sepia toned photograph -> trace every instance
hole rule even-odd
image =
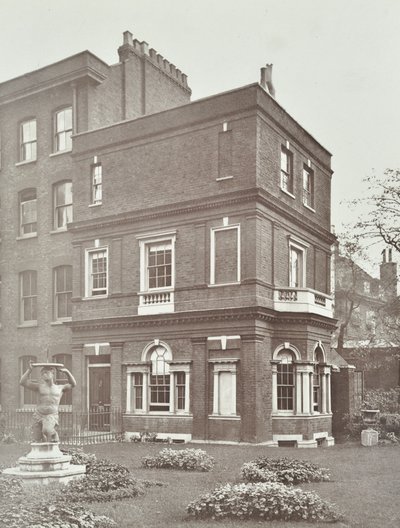
[[[400,3],[395,0],[174,0],[58,0],[0,0],[0,528],[304,528],[332,523],[339,528],[398,528],[400,524],[400,158],[399,135],[400,113]]]

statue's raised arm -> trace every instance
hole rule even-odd
[[[65,393],[65,391],[73,389],[76,385],[77,384],[75,379],[69,370],[65,367],[64,367],[57,368],[58,371],[63,373],[66,374],[66,375],[68,379],[68,383],[62,385],[62,389]]]
[[[33,369],[33,365],[31,361],[29,362],[29,366],[28,368],[22,376],[19,383],[21,385],[34,391],[38,391],[39,385],[37,382],[34,382],[29,379],[31,373]]]

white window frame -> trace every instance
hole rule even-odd
[[[54,112],[54,153],[63,152],[68,152],[72,150],[72,141],[71,137],[73,129],[73,119],[74,119],[72,106],[68,105]],[[71,114],[71,128],[58,129],[58,116],[62,113],[70,110]],[[65,134],[65,142],[66,148],[60,148],[60,136]],[[65,115],[64,117],[64,123],[65,121]]]
[[[101,205],[103,198],[103,167],[101,162],[91,164],[91,205]],[[100,188],[99,194],[101,198],[96,198],[96,192]]]
[[[104,298],[108,296],[109,288],[109,248],[106,246],[99,247],[86,249],[85,254],[85,298],[89,299],[95,299]],[[106,256],[106,292],[98,295],[93,295],[94,290],[92,286],[93,276],[92,272],[93,254],[102,252],[105,252]]]
[[[167,232],[150,233],[136,236],[139,242],[140,283],[138,315],[145,315],[161,313],[169,313],[174,312],[174,293],[176,277],[175,253],[176,237],[176,231],[169,231]],[[159,244],[171,245],[171,285],[166,287],[152,288],[149,287],[148,267],[148,256],[150,247],[158,245]]]
[[[272,415],[283,417],[292,416],[299,413],[303,405],[302,400],[304,396],[303,392],[302,381],[300,372],[298,368],[298,363],[301,359],[301,355],[298,349],[289,342],[285,342],[277,347],[273,353],[272,370]],[[279,365],[285,363],[291,363],[293,366],[293,409],[278,409],[278,365]],[[291,355],[293,361],[288,361],[286,356]],[[306,380],[309,381],[309,376]]]
[[[240,283],[241,279],[241,243],[240,228],[240,224],[232,224],[226,226],[212,227],[210,234],[210,285],[215,286],[219,286],[232,284],[236,284]],[[215,232],[226,231],[229,230],[237,230],[237,274],[236,281],[232,282],[216,283],[215,280]]]
[[[165,343],[156,339],[155,341],[146,346],[142,354],[142,362],[140,363],[127,365],[127,396],[126,405],[127,413],[135,414],[156,415],[168,416],[173,415],[189,415],[190,411],[190,388],[191,366],[190,361],[174,361],[170,347]],[[170,380],[169,387],[169,403],[168,410],[150,410],[151,403],[150,384],[150,377],[152,372],[151,359],[151,355],[158,346],[165,348],[170,359],[166,360],[168,364]],[[133,379],[135,374],[142,374],[142,409],[135,409]],[[177,373],[184,373],[185,377],[185,404],[184,409],[178,409],[177,385],[176,381]]]
[[[306,270],[307,252],[308,244],[307,244],[292,236],[289,236],[289,257],[288,261],[289,267],[289,272],[288,283],[290,288],[295,288],[302,289],[306,288]],[[293,285],[292,260],[292,251],[296,251],[301,260],[301,267],[298,286]]]
[[[31,238],[37,236],[37,192],[36,188],[28,188],[21,191],[18,196],[19,206],[19,232],[18,234],[20,238]],[[23,231],[23,227],[24,225],[22,221],[23,219],[23,205],[32,202],[34,202],[36,207],[36,229],[33,231],[25,233]],[[33,191],[35,192],[35,198],[29,199],[23,199],[24,192],[26,194]]]
[[[315,211],[315,177],[313,169],[311,167],[304,165],[303,168],[303,205],[310,210]],[[309,184],[310,190],[307,185],[307,184]]]
[[[20,272],[19,276],[20,286],[20,319],[21,325],[26,325],[37,324],[38,308],[38,285],[37,281],[38,279],[36,270],[25,270]],[[33,295],[31,290],[29,295],[23,296],[23,278],[26,273],[30,273],[30,277],[35,277],[36,285],[36,291]],[[27,299],[31,299],[35,306],[36,315],[36,319],[25,319],[24,300]],[[31,278],[29,282],[32,282]],[[32,309],[32,303],[31,305],[31,311]]]
[[[56,182],[53,186],[53,227],[54,231],[63,231],[67,230],[68,222],[63,225],[59,226],[58,223],[58,210],[61,208],[65,209],[70,208],[71,210],[71,221],[73,221],[73,191],[72,180],[61,180],[63,181]],[[59,187],[66,185],[67,184],[71,184],[71,203],[59,204],[57,201],[57,191]]]
[[[32,162],[37,160],[37,122],[36,118],[32,118],[24,121],[20,123],[20,154],[19,158],[21,163],[27,162]],[[27,138],[24,137],[24,126],[29,124],[29,130],[31,134],[31,124],[34,124],[34,132],[31,137]],[[27,156],[25,150],[25,145],[30,145],[31,149],[31,156]]]
[[[236,358],[226,358],[222,359],[217,359],[209,360],[213,367],[212,371],[213,375],[213,408],[212,417],[227,418],[238,418],[237,409],[237,364],[239,360]],[[220,375],[223,373],[231,373],[231,403],[230,401],[231,411],[229,414],[225,414],[221,413],[220,388]]]
[[[53,299],[54,307],[53,311],[54,315],[54,321],[66,321],[71,320],[72,316],[72,304],[71,307],[71,315],[63,317],[59,316],[58,311],[58,297],[61,295],[66,295],[71,294],[71,300],[72,298],[72,265],[62,265],[53,268],[53,293],[54,297]],[[64,291],[57,291],[57,273],[61,271],[65,274],[68,267],[71,271],[71,291],[66,290]],[[68,299],[67,302],[68,305]]]
[[[292,197],[294,197],[294,186],[293,163],[293,153],[288,146],[281,145],[280,156],[280,187],[282,191],[288,194]],[[286,169],[282,169],[282,154],[286,155]],[[290,183],[289,187],[284,184],[284,174]],[[287,169],[289,166],[289,172]]]

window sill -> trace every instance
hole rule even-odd
[[[29,239],[36,238],[38,237],[38,234],[36,233],[30,233],[25,235],[16,237],[16,239],[17,241]]]
[[[316,211],[315,209],[305,203],[303,203],[303,206],[312,212],[315,213]]]
[[[295,195],[285,189],[281,187],[280,186],[281,191],[292,198],[293,199],[295,199]]]
[[[287,419],[302,419],[330,417],[332,416],[332,413],[325,413],[293,414],[286,414],[274,413],[273,415],[272,413],[272,418]]]
[[[93,203],[88,205],[89,208],[97,207],[102,205],[102,202],[98,202],[100,203]]]
[[[193,415],[190,413],[176,413],[178,412],[173,413],[168,411],[164,412],[158,411],[160,412],[152,411],[154,412],[148,411],[134,411],[130,410],[132,411],[126,411],[123,416],[134,416],[139,417],[137,416],[148,417],[159,417],[166,418],[164,417],[177,418],[193,418]]]
[[[52,153],[49,156],[50,158],[59,156],[65,154],[71,153],[72,151],[72,149],[67,149],[69,150],[65,150]]]
[[[223,283],[219,284],[208,284],[207,286],[210,288],[215,288],[227,286],[238,286],[242,283],[240,281],[236,281],[236,282]]]
[[[51,230],[50,233],[51,235],[55,234],[64,233],[68,231],[68,230],[65,226],[64,228],[54,229],[56,230]]]
[[[33,322],[28,322],[22,323],[17,326],[17,328],[30,328],[39,326],[37,321],[31,321]]]
[[[37,159],[36,157],[35,159],[29,160],[25,160],[15,163],[16,168],[17,167],[27,165],[34,163],[36,163]]]
[[[66,322],[71,322],[72,320],[72,318],[64,318],[59,320],[53,321],[49,324],[52,326],[61,326]]]
[[[216,181],[223,181],[233,179],[233,176],[226,176],[224,177],[220,177],[216,178]]]
[[[213,415],[209,415],[208,418],[214,420],[232,420],[236,421],[241,420],[241,417],[238,415],[227,415],[211,414]]]
[[[87,296],[82,298],[82,301],[87,301],[101,299],[105,299],[109,297],[108,293],[103,295],[91,296]]]

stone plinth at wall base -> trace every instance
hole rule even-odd
[[[297,441],[297,447],[300,448],[314,448],[318,447],[318,444],[316,440],[300,440],[302,441]]]
[[[327,447],[331,447],[335,445],[335,441],[334,437],[326,437],[324,441],[324,445]]]
[[[279,445],[277,441],[276,441],[270,440],[272,441],[268,441],[262,444],[265,445],[267,447],[279,447]]]
[[[32,443],[30,452],[25,456],[18,458],[18,467],[5,469],[2,474],[21,478],[24,484],[42,484],[47,485],[51,483],[66,483],[71,480],[83,477],[86,471],[86,465],[70,465],[71,455],[65,455],[61,452],[57,443]]]
[[[378,443],[378,432],[372,429],[366,429],[361,432],[361,444],[368,447],[377,445]]]

